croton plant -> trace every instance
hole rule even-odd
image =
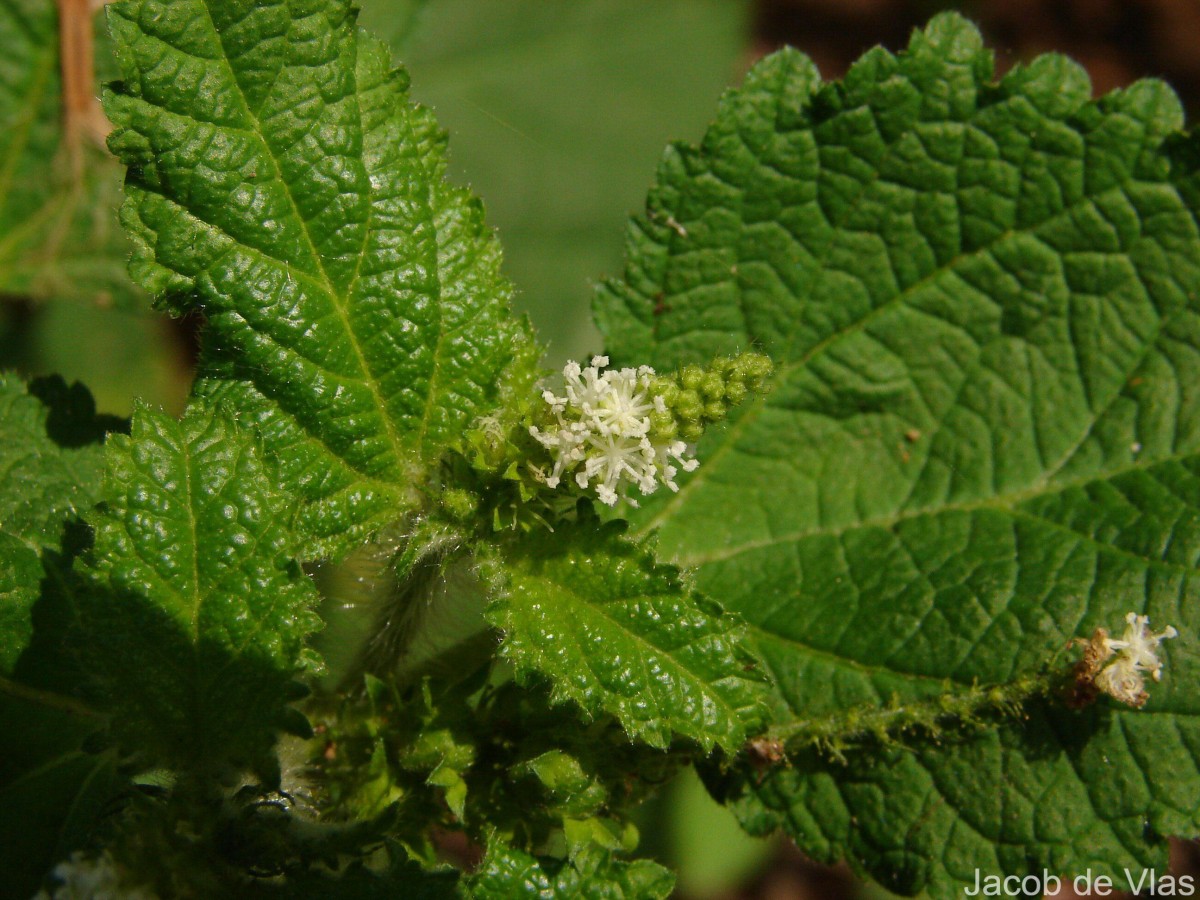
[[[52,378],[0,380],[0,895],[18,897],[667,897],[673,873],[637,851],[636,805],[688,766],[754,836],[783,831],[816,861],[844,861],[892,891],[942,900],[1042,877],[1166,878],[1168,838],[1200,832],[1200,143],[1166,84],[1147,80],[1095,100],[1081,67],[1052,53],[997,75],[977,29],[957,14],[938,15],[902,51],[872,50],[832,83],[795,49],[767,55],[723,98],[701,142],[671,145],[627,234],[625,269],[596,288],[593,309],[604,353],[546,369],[533,327],[513,313],[498,240],[475,196],[445,179],[445,137],[385,45],[359,29],[350,0],[118,0],[105,11],[120,75],[105,91],[109,150],[125,168],[119,219],[131,245],[130,274],[163,311],[203,321],[197,374],[180,417],[142,402],[129,420],[98,414],[87,388]],[[8,252],[54,219],[34,172],[57,140],[33,113],[58,73],[55,8],[43,0],[0,3],[0,203]]]

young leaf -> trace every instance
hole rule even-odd
[[[670,871],[651,861],[644,859],[627,862],[615,859],[607,852],[594,848],[582,851],[572,860],[541,860],[518,850],[493,841],[478,871],[467,878],[465,895],[473,900],[504,900],[517,896],[554,900],[579,897],[594,900],[661,900],[669,895],[674,885],[674,877]]]
[[[613,527],[598,529],[588,523],[578,526],[562,525],[553,533],[538,531],[507,545],[486,564],[499,594],[488,609],[489,620],[504,633],[501,653],[522,673],[537,673],[551,680],[554,702],[574,701],[590,716],[612,713],[631,736],[665,749],[674,734],[694,740],[708,751],[714,744],[734,752],[761,723],[763,687],[755,659],[742,646],[741,622],[685,586],[675,568],[656,564],[651,553],[622,539]]]
[[[416,502],[424,466],[457,440],[465,424],[494,406],[506,368],[530,342],[523,327],[508,317],[509,287],[499,274],[499,252],[476,200],[444,183],[443,137],[427,112],[408,102],[406,76],[391,69],[385,47],[356,31],[350,0],[301,4],[236,0],[131,0],[110,5],[110,22],[125,80],[105,101],[117,129],[109,143],[129,168],[123,219],[137,246],[132,269],[140,281],[175,310],[201,309],[208,320],[206,393],[220,398],[257,424],[288,485],[311,504],[301,520],[315,554],[342,552]]]
[[[304,638],[315,629],[314,589],[295,561],[301,545],[289,528],[295,510],[291,501],[274,487],[251,437],[208,407],[193,405],[179,422],[142,406],[134,416],[132,438],[116,437],[108,445],[107,505],[94,521],[96,536],[88,577],[95,592],[81,601],[80,615],[90,672],[102,685],[115,728],[128,747],[144,750],[152,761],[193,770],[218,771],[227,764],[255,765],[263,772],[276,729],[290,726],[287,702],[294,695],[289,685],[301,664]]]
[[[566,817],[580,818],[593,815],[600,811],[608,799],[607,790],[596,774],[586,768],[581,760],[560,749],[555,748],[523,762],[512,768],[513,777],[531,776],[537,779],[550,801],[548,806],[551,811]]]
[[[764,60],[729,97],[700,148],[674,147],[630,236],[625,282],[606,285],[596,305],[615,357],[667,367],[754,344],[778,361],[773,391],[699,444],[700,468],[678,494],[648,509],[641,526],[658,530],[665,555],[697,568],[697,587],[745,617],[776,684],[777,728],[785,731],[847,710],[950,700],[983,684],[1011,685],[1049,665],[1071,637],[1119,627],[1129,609],[1181,630],[1143,713],[1104,708],[1080,715],[1033,704],[1030,719],[942,746],[857,753],[846,766],[802,757],[789,769],[743,779],[741,813],[753,829],[783,824],[814,857],[851,858],[893,888],[948,898],[983,872],[1121,872],[1165,862],[1164,834],[1196,834],[1200,792],[1200,670],[1194,652],[1200,552],[1200,173],[1195,138],[1182,136],[1179,103],[1164,85],[1147,81],[1093,103],[1085,74],[1066,59],[1047,55],[991,83],[992,60],[969,23],[940,15],[898,56],[872,50],[837,84],[821,85],[812,64],[791,50]]]

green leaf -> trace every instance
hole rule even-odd
[[[0,868],[5,874],[5,892],[11,897],[30,897],[35,893],[49,868],[86,842],[106,805],[124,783],[117,775],[114,754],[90,754],[64,745],[60,753],[13,779],[0,779]],[[27,711],[5,702],[0,705],[6,715]],[[39,727],[45,725],[44,721],[36,720]]]
[[[16,376],[0,374],[0,529],[33,549],[61,547],[61,531],[64,520],[90,508],[98,499],[103,472],[103,451],[99,445],[108,430],[125,427],[121,420],[108,416],[97,416],[90,394],[78,383],[69,387],[59,378],[38,379],[27,386]]]
[[[568,818],[563,821],[563,835],[567,848],[569,858],[574,862],[578,861],[580,856],[596,849],[618,852],[631,852],[637,847],[639,836],[637,827],[631,822],[598,817],[588,818]]]
[[[443,181],[443,137],[427,112],[408,101],[406,76],[392,69],[384,46],[357,32],[349,0],[305,3],[129,0],[108,7],[125,82],[105,99],[117,129],[109,143],[129,168],[123,219],[137,246],[132,267],[139,281],[176,310],[201,309],[208,321],[206,394],[219,397],[258,427],[287,484],[309,502],[301,521],[314,555],[345,551],[416,503],[424,467],[457,441],[466,423],[495,406],[508,364],[530,344],[524,328],[508,316],[509,287],[499,274],[500,254],[477,201]]]
[[[90,394],[78,384],[69,387],[59,378],[39,379],[27,385],[12,375],[0,375],[0,720],[14,725],[0,730],[0,869],[13,896],[28,897],[36,891],[49,866],[86,842],[109,800],[125,785],[117,776],[113,754],[83,751],[84,743],[107,725],[104,718],[77,700],[80,682],[74,660],[65,652],[65,635],[71,624],[71,564],[79,548],[80,515],[92,507],[101,495],[104,459],[100,443],[109,429],[126,427],[120,419],[96,415]]]
[[[589,816],[598,812],[608,801],[608,791],[599,776],[584,765],[584,761],[560,749],[555,748],[542,753],[511,768],[515,777],[532,776],[540,782],[550,801],[549,807],[554,814],[573,817]]]
[[[0,721],[16,724],[0,731],[0,867],[14,896],[28,897],[35,890],[51,865],[89,842],[113,799],[127,787],[127,779],[117,774],[115,754],[105,750],[108,719],[99,711],[79,701],[86,684],[69,641],[79,584],[71,571],[82,526],[68,530],[63,553],[48,549],[39,555],[11,535],[0,533],[0,574],[12,558],[4,550],[15,548],[21,563],[16,573],[19,597],[0,596],[0,663]]]
[[[0,532],[0,673],[12,672],[21,653],[28,644],[33,632],[32,609],[38,597],[43,571],[37,552],[11,534]]]
[[[453,686],[424,683],[399,692],[368,676],[364,698],[349,698],[338,715],[319,724],[335,754],[324,768],[326,788],[337,813],[375,814],[393,804],[399,805],[397,839],[425,859],[438,859],[437,844],[430,841],[428,827],[462,831],[476,841],[490,834],[519,849],[534,850],[574,835],[590,843],[598,838],[626,847],[636,843],[636,829],[621,816],[671,778],[689,757],[691,748],[678,747],[667,753],[633,741],[610,715],[584,725],[551,704],[548,690],[519,685],[503,671],[498,685],[487,665]],[[602,815],[606,818],[568,824],[568,820]]]
[[[143,407],[135,413],[131,437],[115,437],[107,447],[106,507],[94,519],[96,534],[88,577],[94,591],[81,601],[80,624],[89,641],[84,650],[89,673],[100,682],[116,731],[128,747],[144,751],[154,762],[199,771],[218,771],[228,764],[256,766],[263,771],[276,729],[289,727],[296,714],[285,705],[295,695],[290,684],[301,666],[304,638],[318,626],[312,610],[316,592],[296,561],[302,545],[289,528],[295,512],[292,500],[277,490],[251,437],[208,407],[193,405],[179,422]]]
[[[444,789],[446,804],[460,821],[464,821],[468,789],[466,774],[475,762],[476,749],[473,743],[464,739],[457,729],[441,721],[439,715],[440,709],[435,709],[427,684],[422,684],[426,711],[424,718],[428,724],[404,748],[399,757],[400,767],[426,774],[425,784]]]
[[[91,507],[99,497],[103,472],[103,451],[100,445],[107,430],[124,427],[123,421],[107,416],[97,416],[90,394],[79,384],[68,387],[60,378],[38,379],[27,386],[15,376],[0,374],[0,674],[11,673],[33,634],[32,610],[43,591],[43,552],[61,550],[66,523]]]
[[[119,170],[110,155],[85,140],[72,146],[64,133],[56,4],[43,0],[11,0],[0,6],[0,34],[5,34],[5,51],[0,62],[0,293],[38,298],[76,299],[103,304],[132,304],[141,296],[125,272],[129,246],[113,212],[119,201]]]
[[[585,313],[590,283],[620,264],[622,224],[643,197],[645,182],[668,139],[700,134],[722,89],[741,68],[747,45],[750,4],[740,0],[588,0],[510,0],[498,4],[473,0],[365,0],[361,23],[387,41],[414,75],[413,95],[433,108],[451,136],[451,175],[487,200],[489,216],[503,239],[506,270],[521,289],[514,302],[529,313],[553,359],[587,358],[599,344]]]
[[[41,555],[23,539],[0,530],[0,720],[14,725],[0,730],[0,869],[13,896],[30,897],[51,865],[86,843],[111,800],[127,785],[117,774],[115,754],[87,747],[108,727],[105,717],[78,700],[81,679],[73,657],[66,652],[65,635],[71,624],[71,563],[78,549],[73,531],[69,531],[63,552],[45,548]]]
[[[583,850],[570,861],[538,858],[493,841],[479,869],[466,880],[466,895],[474,900],[502,900],[519,896],[550,900],[582,897],[591,900],[652,900],[668,897],[674,885],[674,877],[669,870],[649,860],[621,861],[598,849]]]
[[[668,367],[756,344],[778,362],[774,390],[699,443],[700,468],[676,495],[646,509],[641,528],[657,529],[663,554],[697,569],[697,588],[745,617],[775,682],[775,728],[784,734],[893,707],[912,717],[988,685],[1011,686],[1044,670],[1072,637],[1119,626],[1130,609],[1179,628],[1164,678],[1141,713],[1101,706],[1077,715],[1051,701],[1026,708],[1030,718],[902,751],[886,733],[842,765],[806,751],[772,774],[736,773],[729,792],[752,831],[782,825],[818,859],[849,858],[894,889],[949,898],[983,872],[1106,872],[1166,864],[1164,835],[1200,832],[1200,662],[1193,648],[1200,620],[1200,249],[1195,212],[1200,201],[1200,155],[1169,89],[1147,81],[1094,102],[1083,71],[1062,57],[1045,56],[992,82],[992,59],[972,26],[949,14],[934,19],[900,56],[871,50],[839,84],[821,85],[812,64],[791,50],[766,59],[728,96],[700,148],[674,147],[631,234],[625,280],[605,287],[596,309],[616,359]]]
[[[630,735],[657,747],[666,747],[674,734],[694,740],[707,750],[715,744],[732,752],[761,724],[763,685],[754,658],[742,647],[741,621],[687,588],[674,567],[658,565],[649,551],[623,540],[615,527],[598,528],[591,522],[561,526],[553,533],[539,531],[505,545],[486,564],[498,595],[487,610],[490,621],[504,633],[501,653],[523,674],[536,673],[551,680],[553,702],[573,701],[589,716],[612,713]]]

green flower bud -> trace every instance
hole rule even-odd
[[[699,395],[693,390],[680,391],[678,399],[673,406],[668,406],[678,420],[687,421],[696,421],[701,417],[703,407]]]
[[[705,398],[711,401],[721,400],[725,393],[725,380],[716,372],[707,372],[704,376],[701,382],[700,389]]]
[[[750,393],[758,392],[772,368],[771,360],[761,354],[746,353],[733,357],[717,357],[705,368],[689,364],[670,376],[656,376],[653,391],[676,423],[678,436],[689,443],[697,440],[705,427],[723,420],[734,406],[744,401]],[[656,421],[655,433],[668,433],[663,424]]]
[[[680,385],[684,388],[691,391],[697,391],[700,387],[705,375],[704,370],[695,365],[689,365],[680,370],[677,377]]]

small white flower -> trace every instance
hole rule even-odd
[[[535,474],[540,473],[543,480],[551,488],[557,487],[563,474],[585,458],[584,444],[587,437],[586,430],[570,425],[561,424],[558,428],[542,431],[533,426],[529,429],[532,436],[547,449],[551,451],[555,464],[551,474],[547,476],[539,469],[535,469]]]
[[[673,491],[678,491],[678,485],[673,481],[678,470],[671,463],[672,459],[680,463],[681,468],[686,472],[694,471],[699,466],[699,461],[693,458],[684,458],[687,446],[683,441],[676,441],[656,448],[656,466],[661,473],[662,481]]]
[[[1119,701],[1134,707],[1142,707],[1148,698],[1143,677],[1125,658],[1118,658],[1099,672],[1094,682],[1097,689]]]
[[[592,488],[601,502],[613,506],[622,498],[621,488],[627,483],[637,487],[643,495],[652,493],[661,484],[678,491],[674,478],[680,468],[691,472],[699,463],[684,456],[688,446],[681,441],[655,444],[650,439],[652,413],[666,411],[662,397],[650,392],[654,370],[649,367],[604,370],[610,360],[597,355],[585,369],[573,360],[564,366],[565,397],[546,389],[541,395],[555,421],[546,428],[530,427],[530,433],[550,454],[554,463],[550,472],[531,464],[530,470],[550,488],[556,488],[566,474],[573,472],[575,483],[581,488]]]
[[[613,372],[606,373],[608,390],[598,398],[592,417],[601,433],[633,437],[646,435],[650,429],[649,415],[655,408],[655,403],[646,395],[653,370],[643,366],[639,371],[628,368]]]
[[[1149,629],[1149,617],[1130,612],[1126,617],[1127,626],[1120,640],[1108,639],[1107,648],[1118,655],[1118,662],[1123,662],[1137,672],[1148,672],[1156,683],[1160,681],[1163,664],[1159,659],[1156,652],[1162,641],[1176,637],[1178,633],[1174,627],[1169,626],[1156,634]]]
[[[608,364],[608,358],[599,356],[593,358],[590,366],[583,370],[576,361],[569,361],[564,368],[563,373],[566,383],[567,403],[589,412],[599,404],[605,391],[606,385],[600,374],[600,369]]]
[[[1131,612],[1126,617],[1127,626],[1120,639],[1110,638],[1102,629],[1098,630],[1097,663],[1102,666],[1094,678],[1096,688],[1114,698],[1134,707],[1141,707],[1149,697],[1145,689],[1145,675],[1148,674],[1156,682],[1161,681],[1163,665],[1157,654],[1162,641],[1176,637],[1178,633],[1174,627],[1169,626],[1157,633],[1150,630],[1148,617]]]

